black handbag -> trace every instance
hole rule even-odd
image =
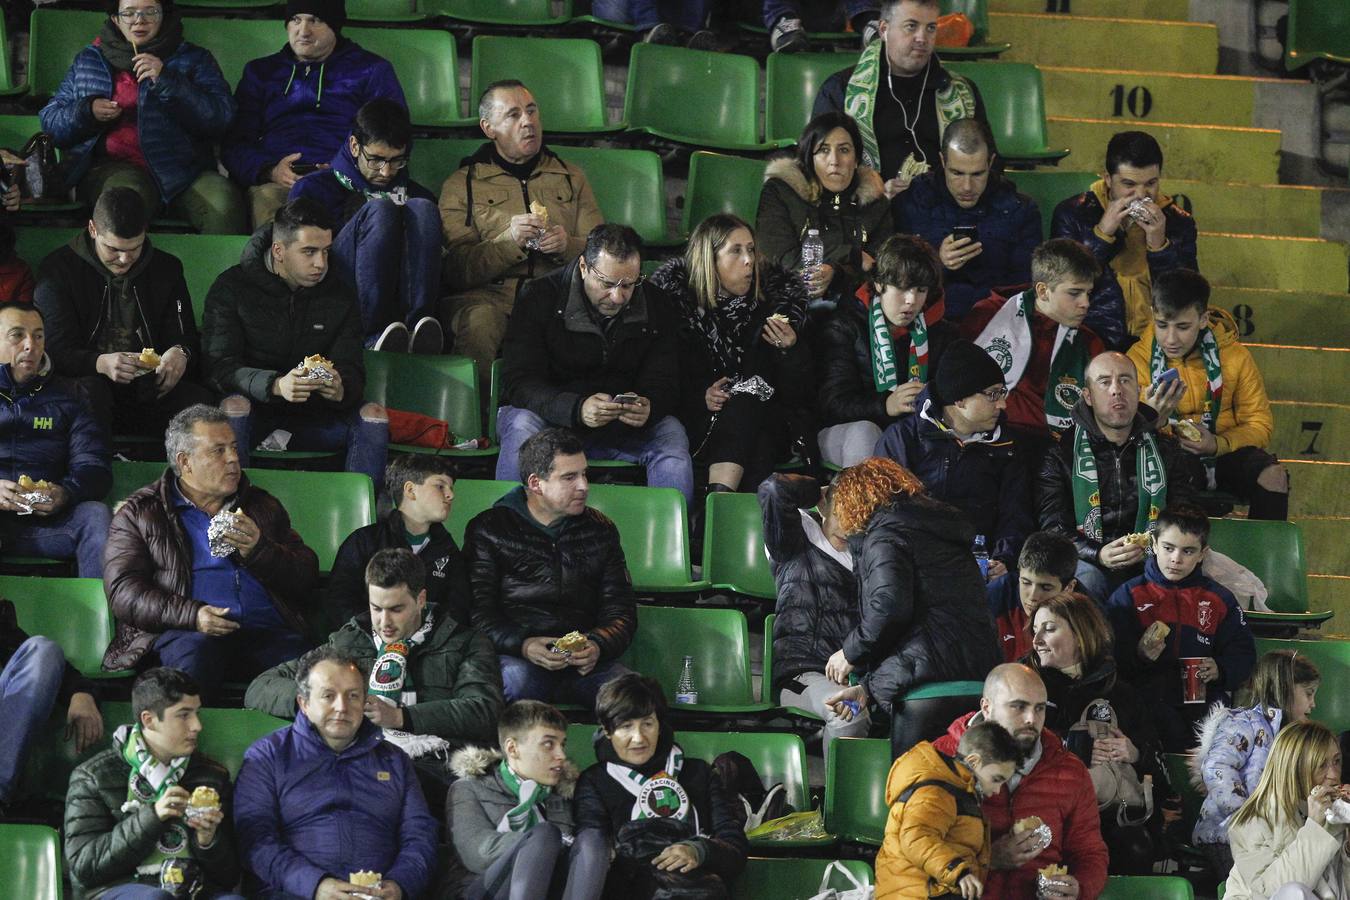
[[[4,164],[4,185],[6,189],[17,182],[22,197],[26,199],[64,199],[65,191],[64,176],[57,158],[54,138],[46,132],[37,132],[18,150],[0,148],[6,154],[21,161],[22,165]]]
[[[729,900],[730,895],[722,879],[713,873],[697,870],[687,873],[661,871],[650,864],[669,845],[696,837],[693,827],[687,822],[676,819],[654,819],[633,820],[621,826],[615,838],[616,868],[621,870],[626,896],[643,900]]]

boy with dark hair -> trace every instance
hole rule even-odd
[[[1192,217],[1159,189],[1164,156],[1156,140],[1144,131],[1128,131],[1115,134],[1107,145],[1104,176],[1081,195],[1064,200],[1054,209],[1051,237],[1067,237],[1085,243],[1104,270],[1092,291],[1092,311],[1088,322],[1112,347],[1124,347],[1129,335],[1140,335],[1149,321],[1151,279],[1177,268],[1196,269],[1196,226]]]
[[[592,828],[577,832],[571,803],[579,772],[566,757],[568,720],[554,707],[535,700],[520,700],[505,708],[498,721],[498,750],[466,747],[451,757],[451,768],[458,780],[452,785],[447,803],[447,829],[459,865],[460,889],[469,900],[559,897],[569,900],[588,900],[601,894],[609,864],[608,846],[602,833]]]
[[[996,796],[1022,763],[1024,755],[1011,735],[998,723],[987,721],[972,725],[960,738],[956,756],[941,755],[929,741],[921,741],[893,762],[887,781],[886,799],[889,809],[883,842],[876,859],[878,896],[933,896],[974,898],[980,896],[991,860],[990,834],[979,805],[984,798]]]
[[[1075,573],[1078,563],[1077,549],[1071,539],[1057,532],[1037,531],[1028,536],[1022,546],[1017,562],[1017,570],[992,581],[987,590],[990,611],[995,621],[1003,662],[1017,662],[1032,650],[1029,624],[1037,606],[1045,600],[1076,587]]]
[[[1168,752],[1182,752],[1196,743],[1192,726],[1214,702],[1231,703],[1231,694],[1246,681],[1256,661],[1255,643],[1242,610],[1230,590],[1204,575],[1201,565],[1208,546],[1209,522],[1203,511],[1193,506],[1179,505],[1164,508],[1157,520],[1150,554],[1143,574],[1124,583],[1111,596],[1106,609],[1116,637],[1115,658],[1123,674],[1134,683],[1146,700],[1158,700],[1159,731]],[[1187,679],[1196,679],[1205,686],[1199,697],[1186,697]]]
[[[113,900],[196,895],[199,890],[214,900],[242,900],[229,890],[238,882],[239,870],[235,857],[230,803],[231,783],[227,769],[197,751],[200,731],[201,690],[190,676],[176,669],[152,668],[137,678],[132,690],[133,724],[120,726],[113,735],[113,746],[82,763],[72,774],[66,800],[64,849],[75,890]]]
[[[1201,274],[1189,269],[1176,269],[1159,275],[1152,284],[1152,318],[1128,353],[1139,374],[1139,383],[1150,385],[1143,399],[1158,410],[1160,424],[1173,420],[1171,432],[1184,450],[1203,459],[1211,486],[1250,501],[1249,519],[1288,519],[1289,471],[1267,450],[1273,430],[1273,418],[1262,375],[1249,351],[1239,341],[1236,324],[1227,311],[1209,306],[1210,284]],[[1161,379],[1177,374],[1170,385]]]

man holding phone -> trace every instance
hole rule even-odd
[[[949,124],[941,139],[941,168],[917,177],[911,186],[892,201],[898,231],[918,234],[936,248],[943,267],[945,316],[959,320],[975,303],[989,295],[994,288],[1020,289],[1031,281],[1031,255],[1041,240],[1041,218],[1035,201],[1017,192],[1015,186],[1001,176],[989,126],[980,119],[961,119]]]

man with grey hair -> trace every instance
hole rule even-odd
[[[330,644],[304,654],[296,670],[298,714],[293,724],[256,741],[245,754],[235,788],[235,826],[241,860],[252,879],[250,887],[264,895],[321,899],[365,896],[387,900],[420,897],[430,887],[437,863],[437,823],[429,812],[408,754],[381,737],[381,729],[364,716],[368,680],[355,656]],[[353,883],[355,872],[375,873],[379,884],[363,887]]]
[[[318,583],[317,557],[292,528],[286,511],[272,495],[250,484],[240,467],[237,446],[226,414],[219,409],[198,403],[176,414],[166,430],[165,445],[170,467],[159,480],[133,493],[112,518],[104,564],[105,591],[117,622],[116,635],[105,654],[103,667],[111,672],[137,667],[148,653],[158,658],[159,664],[183,670],[195,678],[209,698],[229,675],[244,681],[305,651],[303,603]]]
[[[443,183],[439,205],[447,247],[443,275],[449,297],[441,302],[440,319],[447,332],[454,334],[454,353],[472,357],[478,362],[480,383],[488,384],[491,364],[498,354],[518,291],[525,281],[564,265],[579,256],[589,231],[604,220],[582,168],[563,161],[545,146],[540,110],[530,91],[518,80],[492,82],[479,98],[480,128],[488,140]]]
[[[940,168],[915,178],[908,188],[893,201],[897,230],[920,235],[937,250],[943,269],[945,316],[959,320],[975,303],[988,296],[994,288],[1018,288],[1031,282],[1031,255],[1041,241],[1042,222],[1037,204],[1002,176],[992,134],[986,122],[968,117],[949,123],[941,139]]]

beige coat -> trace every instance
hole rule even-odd
[[[1229,838],[1235,864],[1226,883],[1225,900],[1267,900],[1283,885],[1293,882],[1308,886],[1323,900],[1340,900],[1350,886],[1350,858],[1344,848],[1346,826],[1329,826],[1331,830],[1305,820],[1297,830],[1285,823],[1275,827],[1258,820],[1230,828]]]

